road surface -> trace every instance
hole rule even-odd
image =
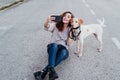
[[[55,68],[59,76],[59,80],[120,80],[120,21],[120,9],[119,11],[120,4],[119,6],[120,2],[119,0],[66,0],[31,0],[22,4],[8,9],[0,12],[0,80],[34,80],[33,73],[34,72],[38,70],[42,70],[47,64],[47,58],[48,56],[46,47],[49,42],[51,34],[51,33],[44,30],[43,25],[47,17],[52,14],[60,14],[65,11],[72,11],[75,16],[76,17],[81,18],[84,20],[84,24],[98,23],[98,20],[101,20],[103,17],[105,20],[106,27],[102,28],[104,29],[103,38],[104,45],[103,50],[101,53],[97,52],[97,47],[99,46],[98,42],[93,35],[91,35],[84,40],[84,52],[82,57],[78,58],[74,53],[75,46],[75,42],[73,42],[73,44],[70,48],[70,53],[69,58],[61,63]],[[48,76],[47,76],[45,80],[48,80]]]

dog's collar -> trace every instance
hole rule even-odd
[[[79,28],[80,30],[80,26],[79,26],[75,28],[70,28],[73,30],[74,29],[78,29]]]
[[[78,37],[80,34],[81,33],[80,26],[79,26],[75,28],[71,28],[70,32],[72,32],[72,36],[71,37],[69,32],[69,37],[74,40],[74,41],[78,39]],[[73,30],[76,29],[74,30],[79,29],[79,32],[77,36],[75,36]]]

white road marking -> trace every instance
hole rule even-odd
[[[100,23],[102,21],[99,19],[97,19],[97,22]]]
[[[113,43],[117,46],[118,49],[120,49],[120,43],[118,39],[114,37],[112,39]]]
[[[87,1],[83,0],[83,3],[87,3],[85,2]]]
[[[95,15],[95,13],[91,8],[90,10],[91,14],[94,15]]]
[[[0,25],[0,30],[7,30],[13,27],[13,25],[9,25],[7,26],[3,26],[1,27]]]
[[[87,1],[83,0],[83,2],[85,5],[90,11],[92,15],[97,15],[95,13],[86,2]]]
[[[91,7],[87,4],[84,5],[89,8]]]

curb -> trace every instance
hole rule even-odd
[[[0,7],[0,11],[6,9],[15,5],[19,3],[21,3],[25,0],[16,0],[15,2],[8,4],[4,6]]]

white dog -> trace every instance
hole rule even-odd
[[[71,38],[77,41],[77,49],[76,47],[77,51],[78,52],[74,52],[78,54],[78,58],[80,56],[82,56],[83,50],[83,45],[84,39],[88,36],[92,34],[96,35],[95,36],[98,40],[100,44],[100,47],[98,49],[99,53],[101,51],[103,47],[103,43],[102,38],[103,30],[102,26],[106,26],[104,24],[104,19],[100,22],[99,20],[100,24],[93,24],[83,25],[83,20],[81,19],[75,18],[74,17],[71,21],[72,28],[70,32],[70,35],[73,37]]]

